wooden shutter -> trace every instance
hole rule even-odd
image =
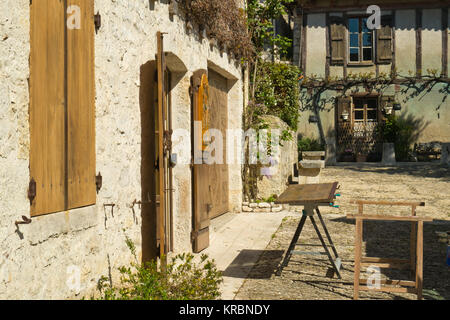
[[[68,0],[67,2],[54,0],[40,0],[31,2],[30,101],[30,179],[36,180],[36,196],[31,205],[31,216],[57,212],[95,204],[96,200],[95,171],[95,129],[94,48],[93,0]],[[80,29],[67,28],[66,17],[66,8],[76,4],[80,9]]]
[[[392,48],[392,16],[383,16],[381,20],[381,28],[376,31],[376,37],[377,63],[382,64],[387,64],[392,62],[393,55]]]
[[[192,234],[193,246],[193,250],[196,254],[209,246],[209,236],[210,212],[212,208],[211,199],[211,186],[209,182],[209,168],[207,164],[195,164],[194,160],[192,176],[193,204],[193,230]],[[203,104],[208,103],[204,101],[205,96],[203,93],[207,84],[206,70],[200,70],[195,72],[191,79],[192,107],[193,112],[192,117],[193,121],[192,126],[192,139],[193,143],[192,148],[192,153],[193,160],[199,154],[203,152],[203,141],[195,141],[194,126],[194,121],[204,122]],[[202,134],[203,126],[199,133]]]
[[[67,93],[68,97],[67,122],[68,142],[67,140],[68,174],[68,209],[76,208],[95,204],[96,200],[95,169],[95,82],[94,69],[94,25],[93,21],[94,11],[94,0],[68,0],[68,6],[75,5],[79,7],[81,12],[80,29],[67,29]]]
[[[337,123],[350,123],[353,121],[352,106],[352,101],[351,97],[339,97],[337,100],[336,117]],[[347,111],[349,115],[348,119],[346,122],[342,117],[342,112]]]
[[[379,109],[378,107],[379,113],[378,111],[379,118],[379,122],[381,122],[385,120],[385,115],[383,112],[385,107],[389,105],[391,105],[392,106],[395,100],[395,97],[391,95],[384,95],[379,97]],[[393,113],[394,115],[394,110]]]
[[[65,108],[64,85],[64,1],[41,0],[31,2],[31,23],[30,82],[30,179],[36,180],[36,196],[31,206],[31,215],[34,216],[61,211],[65,209],[65,182],[64,130]]]
[[[331,65],[342,65],[344,64],[346,48],[345,47],[346,28],[343,17],[338,17],[332,16],[334,17],[330,17],[330,38],[331,46],[330,44],[331,52]]]
[[[157,208],[157,240],[159,248],[160,259],[167,253],[166,246],[166,192],[167,188],[166,185],[167,181],[166,176],[166,158],[164,142],[164,134],[166,130],[166,117],[165,113],[166,109],[166,104],[165,100],[166,96],[165,91],[165,82],[166,68],[163,44],[163,35],[161,32],[157,32],[157,70],[158,92],[158,126],[157,124],[158,132],[157,131],[158,138],[158,176],[157,181],[159,200],[159,205]]]

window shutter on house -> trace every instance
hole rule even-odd
[[[330,17],[330,31],[331,65],[340,65],[344,64],[345,54],[346,50],[345,45],[346,29],[343,17],[336,17],[332,16],[334,17]]]
[[[377,43],[376,41],[377,53],[377,63],[382,64],[387,64],[392,62],[393,55],[392,48],[392,38],[393,40],[392,34],[393,30],[392,25],[392,16],[383,16],[381,20],[381,28],[376,31],[376,37]]]
[[[379,121],[381,121],[385,119],[383,112],[384,109],[389,105],[391,105],[392,106],[395,100],[395,97],[392,95],[384,95],[379,97]]]
[[[94,25],[93,21],[94,11],[94,4],[92,0],[68,0],[68,6],[75,5],[80,8],[80,29],[67,29],[68,50],[67,54],[68,108],[68,139],[67,143],[68,159],[68,209],[76,208],[95,204],[96,200],[95,169],[95,103],[94,49]]]
[[[31,205],[31,216],[35,216],[64,210],[65,202],[65,190],[64,179],[65,175],[64,140],[64,125],[65,109],[64,86],[64,6],[62,1],[42,0],[31,3],[31,19],[30,39],[31,43],[30,62],[30,179],[36,180],[36,196]]]
[[[31,22],[30,35],[31,41],[30,64],[30,179],[36,180],[36,196],[31,203],[31,216],[53,213],[95,204],[96,200],[95,169],[95,125],[94,48],[94,25],[93,21],[94,9],[93,0],[67,0],[67,6],[76,5],[80,8],[80,28],[71,29],[67,27],[65,16],[65,1],[40,0],[31,2]]]
[[[337,98],[337,103],[336,114],[337,122],[340,123],[350,122],[351,121],[353,117],[352,112],[352,101],[351,97],[341,97]],[[345,121],[342,116],[342,113],[346,110],[349,116],[348,121]]]

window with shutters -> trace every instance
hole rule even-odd
[[[351,63],[362,63],[373,62],[374,54],[374,32],[367,27],[367,17],[352,17],[348,19],[348,62]]]
[[[30,199],[32,217],[91,205],[96,203],[95,166],[95,104],[94,69],[94,0],[70,0],[66,1],[40,0],[30,2],[30,39],[31,43],[30,64],[30,181],[35,181],[35,196]],[[79,23],[78,28],[68,28],[66,19],[69,15]],[[69,6],[77,6],[81,10],[74,12],[68,10]]]

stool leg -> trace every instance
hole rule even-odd
[[[362,221],[361,219],[356,219],[356,223],[355,244],[355,256],[354,261],[355,259],[354,265],[355,263],[354,270],[354,300],[357,300],[359,297],[360,272],[360,267],[362,252],[362,236],[363,232]]]
[[[411,274],[414,278],[415,276],[416,272],[416,254],[417,234],[417,222],[411,222],[411,226],[410,245],[410,260]]]
[[[417,246],[416,250],[417,254],[416,261],[416,280],[417,296],[418,300],[422,300],[423,296],[422,294],[423,286],[423,221],[419,221],[418,223],[417,234]]]

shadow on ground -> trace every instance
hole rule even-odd
[[[419,177],[441,179],[445,181],[450,181],[450,166],[446,165],[437,165],[420,164],[402,165],[389,167],[373,166],[365,164],[360,165],[356,164],[351,166],[345,166],[345,170],[354,171],[360,173],[374,173],[394,175],[409,175]]]
[[[281,250],[252,250],[244,249],[239,254],[227,268],[223,273],[223,276],[243,279],[247,278],[254,279],[269,279],[276,270],[285,252]],[[258,261],[257,265],[254,264]]]
[[[447,248],[447,244],[439,241],[438,232],[445,232],[450,231],[450,221],[442,220],[435,220],[429,223],[425,222],[424,227],[423,246],[424,244],[424,256],[423,260],[424,268],[423,278],[424,282],[424,297],[427,299],[450,300],[450,267],[446,264]],[[371,257],[391,258],[400,259],[410,259],[410,244],[411,222],[389,221],[365,221],[363,227],[363,236],[364,256]],[[390,279],[403,280],[414,280],[410,270],[404,270],[382,269],[382,274]],[[339,222],[354,225],[355,221],[344,218],[331,219],[332,222]]]
[[[342,261],[341,273],[343,278],[329,277],[330,264],[326,256],[303,256],[293,255],[288,264],[283,270],[280,277],[275,274],[301,217],[293,217],[282,224],[266,250],[253,253],[248,249],[229,266],[224,274],[228,276],[242,276],[239,270],[251,268],[246,280],[236,296],[235,299],[316,300],[344,300],[353,299],[354,240],[355,229],[354,221],[344,217],[334,218],[324,216],[326,223]],[[438,232],[450,231],[450,221],[436,220],[431,223],[424,223],[424,298],[428,300],[450,300],[450,268],[446,264],[446,256],[447,244],[439,242]],[[363,252],[364,256],[375,257],[409,259],[410,232],[410,223],[398,222],[380,222],[368,221],[364,226],[364,241]],[[413,294],[374,292],[360,292],[360,299],[379,300],[415,300],[417,296]],[[320,243],[311,224],[306,223],[299,242],[306,251],[316,251],[321,248],[308,245]],[[409,270],[400,270],[382,269],[382,278],[388,278],[398,280],[414,280]],[[260,258],[253,268],[246,265],[246,256],[260,253]],[[361,275],[365,279],[368,275],[363,268]]]

